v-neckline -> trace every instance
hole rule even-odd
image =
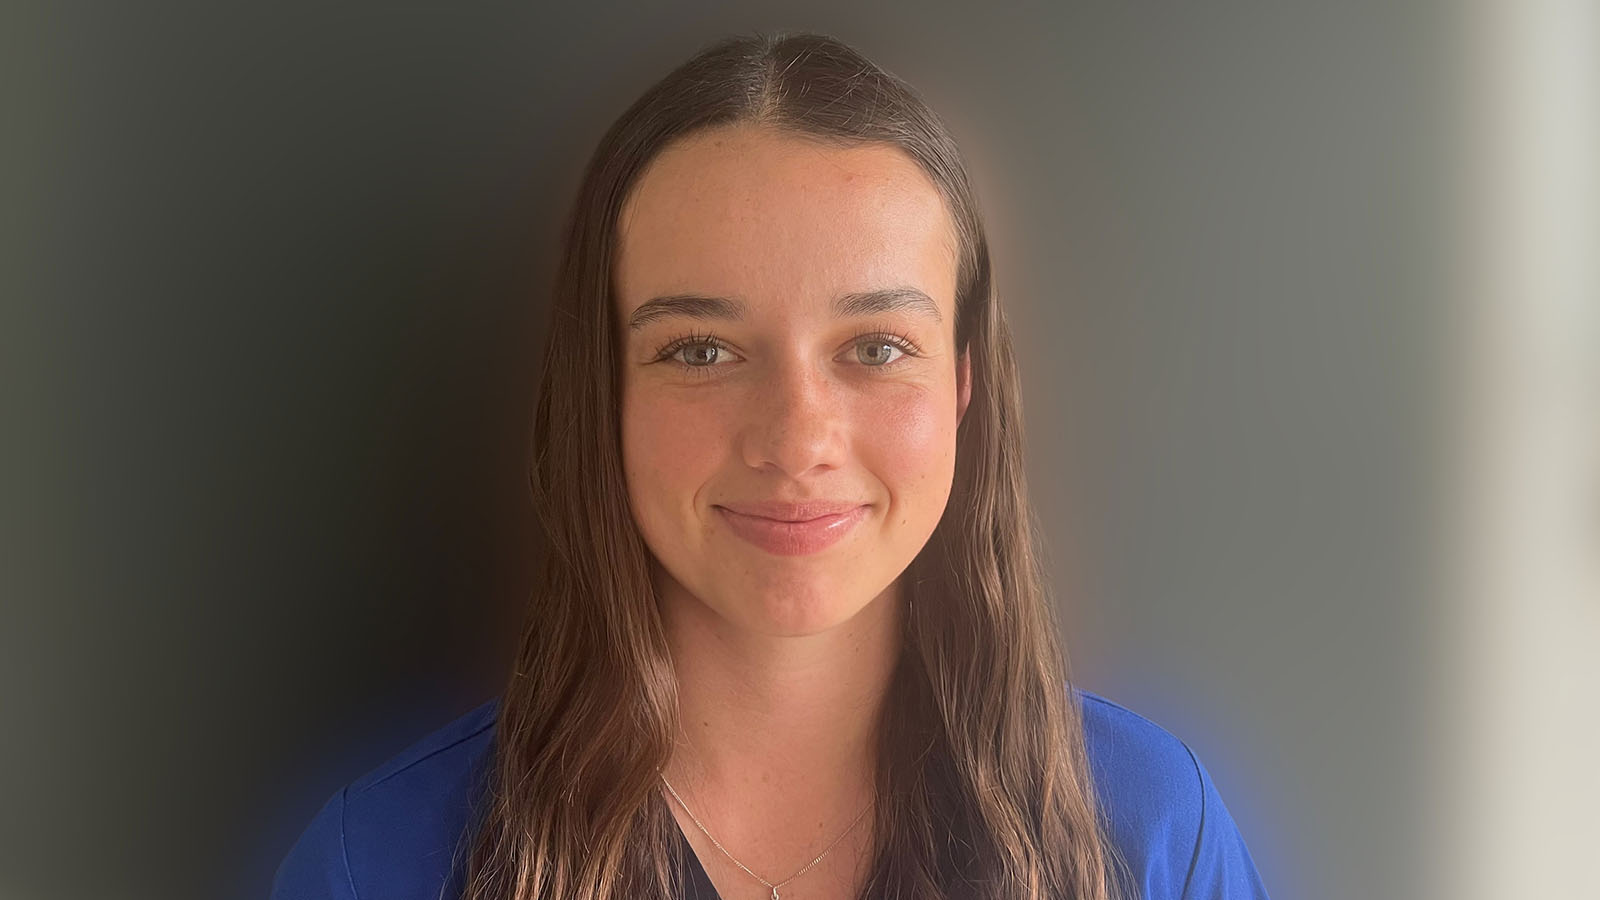
[[[682,853],[681,881],[684,892],[682,900],[722,900],[704,868],[686,834],[674,818]]]

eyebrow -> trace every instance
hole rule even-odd
[[[742,320],[747,310],[746,304],[736,299],[688,294],[679,294],[653,298],[640,305],[629,315],[629,329],[637,330],[654,321],[676,317],[705,319]],[[834,300],[833,313],[835,317],[862,316],[902,311],[924,315],[936,322],[942,321],[938,306],[925,292],[915,287],[903,286],[844,294]]]

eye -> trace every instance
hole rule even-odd
[[[657,352],[655,361],[672,361],[681,370],[690,370],[698,374],[710,374],[708,370],[718,367],[718,362],[737,358],[727,346],[710,334],[692,334],[671,341]]]
[[[894,333],[874,333],[860,336],[856,343],[856,357],[860,363],[871,369],[881,370],[890,367],[902,357],[920,355],[919,348],[906,336]]]
[[[703,343],[690,343],[674,351],[674,355],[684,364],[695,367],[711,366],[715,363],[721,350],[717,344]]]
[[[711,376],[715,370],[739,359],[732,349],[714,335],[694,333],[671,340],[658,350],[654,358],[654,362],[672,362],[679,371],[699,375]],[[921,356],[919,348],[907,337],[893,332],[875,332],[858,336],[854,343],[856,361],[870,370],[881,371],[893,368],[903,356]]]
[[[904,355],[905,351],[889,341],[883,340],[869,340],[857,343],[857,357],[865,365],[876,367],[886,365],[899,357],[894,354]]]

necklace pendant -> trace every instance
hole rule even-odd
[[[774,886],[772,889],[771,900],[780,900],[778,888]]]

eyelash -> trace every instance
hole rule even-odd
[[[717,366],[693,366],[676,360],[675,355],[686,347],[704,344],[715,347],[720,351],[732,351],[729,347],[713,334],[709,333],[693,332],[670,340],[657,352],[653,362],[674,362],[676,368],[700,377],[709,377]],[[853,340],[858,344],[869,341],[893,346],[907,356],[921,356],[920,348],[907,336],[891,330],[877,330],[857,335]],[[881,366],[862,366],[870,370],[881,371],[893,368],[896,364],[891,363]]]

